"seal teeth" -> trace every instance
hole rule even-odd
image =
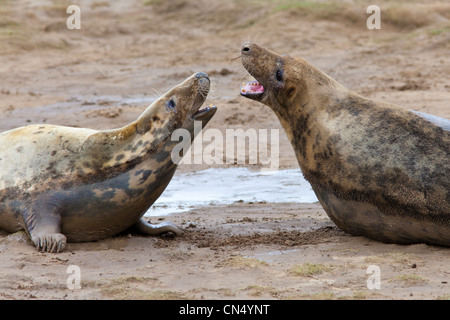
[[[243,85],[240,90],[241,92],[241,94],[260,94],[264,93],[264,87],[256,80],[246,83],[243,83]]]

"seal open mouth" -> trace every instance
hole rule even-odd
[[[243,85],[240,89],[240,92],[242,96],[253,98],[257,98],[261,97],[264,92],[264,86],[260,84],[260,82],[256,80],[247,83],[243,83]]]

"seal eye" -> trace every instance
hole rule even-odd
[[[281,82],[282,80],[283,82],[283,75],[281,70],[277,70],[276,75],[276,79]]]
[[[170,109],[174,109],[176,106],[176,104],[174,100],[172,99],[168,101],[167,102],[167,107]]]

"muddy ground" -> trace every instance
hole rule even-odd
[[[444,1],[391,1],[381,6],[381,30],[368,30],[366,25],[368,1],[353,0],[344,2],[279,0],[275,1],[189,1],[181,0],[89,1],[1,0],[0,8],[0,132],[36,122],[99,129],[116,128],[133,121],[153,99],[195,72],[206,71],[212,78],[212,90],[205,104],[214,104],[220,109],[207,127],[224,131],[228,128],[253,128],[280,129],[280,168],[298,168],[295,156],[277,119],[268,108],[239,96],[239,84],[250,79],[238,59],[241,42],[251,40],[278,52],[302,56],[350,89],[374,99],[385,100],[407,108],[450,118],[449,100],[450,96],[450,5]],[[0,299],[450,299],[450,249],[436,246],[383,244],[363,237],[353,237],[337,229],[318,204],[236,202],[228,205],[214,205],[151,220],[171,220],[185,228],[186,233],[179,238],[124,235],[93,243],[69,244],[62,254],[39,253],[31,245],[24,233],[0,233]],[[81,30],[70,30],[66,28],[67,8],[72,3],[81,8]],[[81,273],[81,290],[70,290],[67,285],[69,265],[78,265]],[[380,268],[381,289],[367,289],[368,267],[374,265]],[[176,173],[206,169],[207,165],[181,165]],[[258,171],[263,165],[243,165]]]

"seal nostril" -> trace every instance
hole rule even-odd
[[[252,42],[246,41],[248,42],[243,43],[241,47],[241,53],[244,54],[249,54],[251,52],[251,48],[253,44]]]

